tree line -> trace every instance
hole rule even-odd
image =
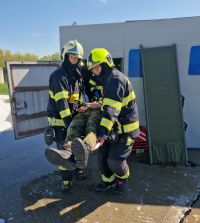
[[[5,62],[6,60],[23,61],[60,61],[60,55],[61,54],[57,53],[51,55],[47,55],[43,57],[40,57],[34,54],[30,53],[23,53],[25,54],[17,53],[13,53],[9,50],[4,50],[0,48],[0,67],[4,68],[5,66]]]

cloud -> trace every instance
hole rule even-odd
[[[38,32],[34,32],[30,35],[34,38],[42,37],[40,36],[42,35]]]

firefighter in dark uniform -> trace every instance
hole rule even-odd
[[[105,48],[95,48],[90,53],[87,61],[88,69],[94,73],[102,84],[104,88],[104,92],[102,110],[102,116],[97,136],[101,146],[98,152],[98,162],[102,178],[100,183],[96,185],[96,191],[101,192],[105,191],[113,186],[115,192],[120,194],[126,192],[128,179],[130,175],[129,167],[126,160],[131,153],[134,140],[139,134],[139,122],[138,111],[136,103],[136,97],[130,82],[126,76],[115,68],[111,55]],[[109,134],[113,126],[116,122],[119,123],[119,127],[118,138],[112,144],[108,140]]]
[[[85,98],[84,103],[80,104],[78,111],[79,113],[75,116],[71,122],[69,128],[68,126],[67,132],[66,141],[64,145],[64,149],[61,150],[53,148],[47,148],[45,152],[46,157],[49,162],[54,165],[59,166],[67,166],[69,170],[69,164],[71,161],[71,167],[75,166],[78,168],[82,169],[86,168],[88,162],[89,154],[95,150],[97,146],[97,131],[101,118],[101,107],[103,98],[102,93],[103,86],[101,86],[94,80],[95,76],[91,74],[87,71],[88,72],[84,72],[84,83],[83,98]],[[74,156],[76,160],[71,160],[69,156],[68,158],[69,150]]]
[[[66,43],[62,49],[61,55],[62,65],[55,71],[50,75],[49,84],[49,99],[47,111],[48,115],[48,120],[49,126],[46,130],[44,134],[44,138],[47,145],[51,145],[55,141],[58,149],[63,149],[64,141],[65,143],[67,129],[78,108],[79,101],[80,97],[80,87],[82,83],[82,77],[79,66],[80,62],[83,57],[83,48],[81,44],[76,40],[71,40]],[[76,168],[70,164],[74,162],[69,162],[69,166],[58,166],[62,174],[63,184],[62,186],[65,191],[69,190],[71,185],[72,175],[73,174],[72,170]],[[83,171],[77,169],[76,172],[80,179],[84,179]]]

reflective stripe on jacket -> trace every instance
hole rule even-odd
[[[47,111],[49,124],[53,126],[63,126],[68,127],[71,121],[74,109],[78,108],[79,95],[80,93],[81,75],[78,69],[78,68],[72,72],[66,67],[63,65],[60,67],[50,75],[49,82],[49,99]]]
[[[121,126],[121,133],[127,134],[134,138],[139,135],[139,122],[138,111],[136,101],[136,97],[131,84],[127,77],[122,73],[116,69],[113,69],[109,75],[106,83],[104,87],[104,96],[102,108],[102,118],[100,124],[99,132],[99,136],[108,137],[109,133],[112,128],[115,121],[118,120]]]

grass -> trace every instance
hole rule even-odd
[[[0,95],[8,95],[8,84],[6,83],[2,83],[4,84],[0,84]]]

